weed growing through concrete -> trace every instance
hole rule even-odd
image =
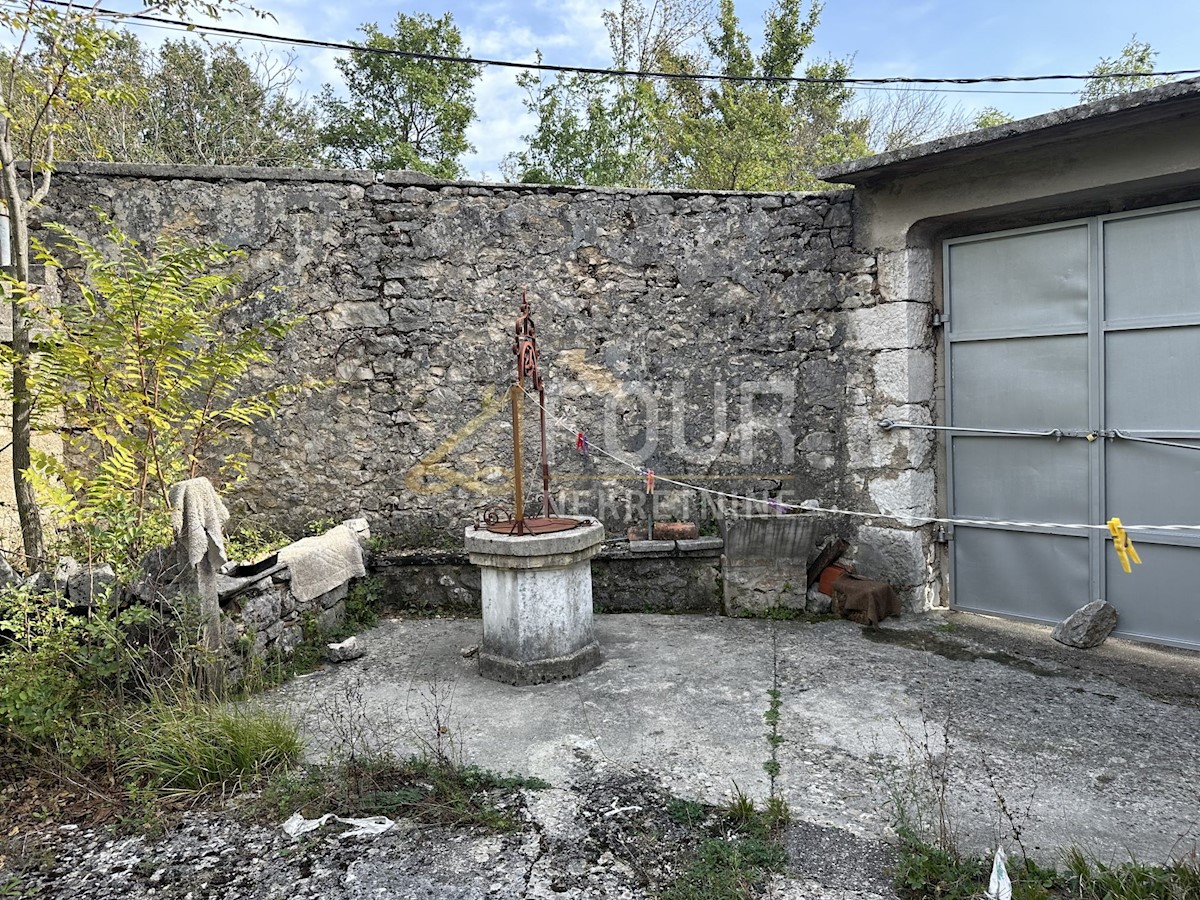
[[[888,783],[894,824],[899,840],[899,850],[893,884],[901,900],[977,900],[985,895],[992,866],[992,855],[972,856],[960,853],[951,806],[951,774],[954,745],[952,721],[932,724],[922,708],[922,731],[916,736],[900,725],[908,753],[908,765],[896,770]],[[1011,802],[996,771],[985,757],[982,764],[995,799],[1004,837],[1018,844],[1022,857],[1010,859],[1008,869],[1013,885],[1013,900],[1200,900],[1200,862],[1195,854],[1165,866],[1148,866],[1132,862],[1116,865],[1094,862],[1077,849],[1067,852],[1064,871],[1040,864],[1028,856],[1023,839],[1025,825],[1031,818],[1036,790],[1020,805]]]
[[[781,766],[779,760],[779,748],[785,742],[779,730],[782,704],[782,694],[780,686],[778,644],[776,627],[772,624],[771,630],[772,648],[772,683],[768,691],[769,704],[763,720],[768,727],[765,737],[768,747],[768,759],[764,762],[763,767],[769,778],[769,795],[768,803],[779,805],[786,811],[786,806],[780,794],[778,781],[781,774]]]
[[[783,832],[790,820],[790,811],[780,787],[781,765],[778,752],[784,741],[780,730],[782,701],[777,634],[772,623],[772,667],[767,709],[763,716],[767,729],[765,736],[768,752],[763,768],[769,779],[768,797],[761,808],[735,782],[733,796],[715,817],[714,830],[719,833],[704,840],[688,860],[680,877],[659,896],[665,900],[730,900],[758,895],[770,874],[783,871],[787,862],[787,853],[782,843]],[[679,824],[693,825],[705,821],[705,809],[702,805],[673,799],[668,806],[668,815]]]
[[[368,709],[361,677],[348,680],[339,693],[319,706],[318,731],[329,746],[326,762],[277,776],[266,788],[258,810],[270,818],[285,817],[298,810],[310,818],[329,812],[345,816],[382,815],[444,826],[478,826],[502,832],[520,828],[522,802],[519,790],[549,788],[542,779],[500,774],[464,764],[462,743],[452,722],[454,684],[433,676],[413,690],[421,721],[407,715],[407,723],[391,709]],[[406,739],[421,748],[414,756],[399,756],[399,743]]]

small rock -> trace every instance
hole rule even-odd
[[[806,605],[806,611],[813,614],[827,614],[831,611],[832,599],[829,595],[822,593],[817,585],[813,585],[807,592]]]
[[[68,590],[69,580],[84,570],[81,564],[72,557],[65,556],[61,557],[53,574],[54,590],[66,597]]]
[[[1110,604],[1102,600],[1096,600],[1079,609],[1065,620],[1054,627],[1051,635],[1053,639],[1068,646],[1083,649],[1095,648],[1106,639],[1116,626],[1118,618],[1117,610]]]
[[[328,644],[325,656],[328,661],[335,663],[350,661],[362,657],[365,653],[365,646],[359,642],[355,635],[341,642]]]
[[[77,607],[94,607],[97,601],[103,599],[117,581],[115,573],[108,564],[98,567],[82,568],[67,579],[67,594],[71,604]]]
[[[22,579],[12,568],[6,559],[0,555],[0,587],[4,587],[14,584],[19,584]]]

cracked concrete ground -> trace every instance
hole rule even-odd
[[[401,821],[379,838],[349,838],[333,827],[293,840],[277,824],[214,811],[189,814],[158,840],[72,826],[46,830],[21,851],[41,860],[25,877],[34,896],[81,900],[365,900],[369,898],[649,900],[680,877],[701,831],[683,829],[672,815],[670,795],[719,804],[737,788],[758,799],[768,794],[764,713],[775,678],[782,694],[780,785],[794,816],[784,835],[788,867],[764,885],[762,895],[781,900],[890,900],[891,824],[898,802],[914,816],[937,816],[939,793],[961,850],[982,851],[1000,841],[1050,862],[1072,845],[1104,860],[1158,862],[1197,846],[1200,774],[1200,655],[1111,641],[1095,651],[1074,651],[1051,642],[1047,629],[970,615],[938,613],[890,620],[880,629],[863,629],[844,621],[775,622],[694,616],[606,615],[595,620],[604,655],[602,666],[570,682],[515,688],[484,680],[460,650],[480,640],[480,620],[390,620],[365,635],[368,656],[289,683],[256,701],[289,709],[303,721],[312,755],[365,742],[403,754],[435,746],[489,769],[539,775],[554,787],[517,793],[521,826],[506,834]]]
[[[600,667],[570,682],[517,688],[483,680],[461,650],[480,641],[481,621],[466,619],[389,620],[364,636],[370,652],[362,659],[286,684],[267,699],[299,715],[317,757],[332,739],[330,711],[351,697],[370,721],[374,740],[400,752],[420,749],[421,741],[454,740],[468,763],[539,776],[556,785],[570,785],[581,752],[611,765],[645,768],[676,796],[713,803],[727,800],[735,788],[761,799],[768,791],[763,717],[776,666],[782,698],[781,786],[796,821],[873,841],[887,837],[898,800],[914,815],[936,814],[936,792],[945,786],[946,810],[962,850],[982,851],[1003,840],[1049,862],[1072,845],[1106,859],[1158,862],[1196,848],[1200,827],[1200,655],[1111,640],[1094,651],[1076,651],[1050,641],[1047,628],[964,614],[934,613],[891,620],[873,631],[842,621],[772,621],[638,614],[597,616],[596,627],[605,658]]]

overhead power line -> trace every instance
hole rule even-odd
[[[618,69],[435,54],[359,45],[355,43],[270,34],[225,26],[196,23],[144,13],[130,13],[95,7],[87,11],[110,18],[149,23],[238,38],[284,43],[295,46],[369,53],[409,59],[467,65],[626,78],[776,84],[802,84],[864,86],[943,85],[967,85],[1056,81],[1085,81],[1098,78],[1179,77],[1200,74],[1200,68],[1165,71],[1107,73],[1103,75],[1083,74],[1059,74],[946,78],[897,76],[883,77],[740,76],[715,73],[700,73]],[[79,5],[68,0],[36,0],[39,4],[78,9]]]

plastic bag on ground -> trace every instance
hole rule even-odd
[[[987,893],[988,900],[1012,900],[1012,885],[1006,867],[1006,858],[1002,847],[998,847],[994,860]]]

